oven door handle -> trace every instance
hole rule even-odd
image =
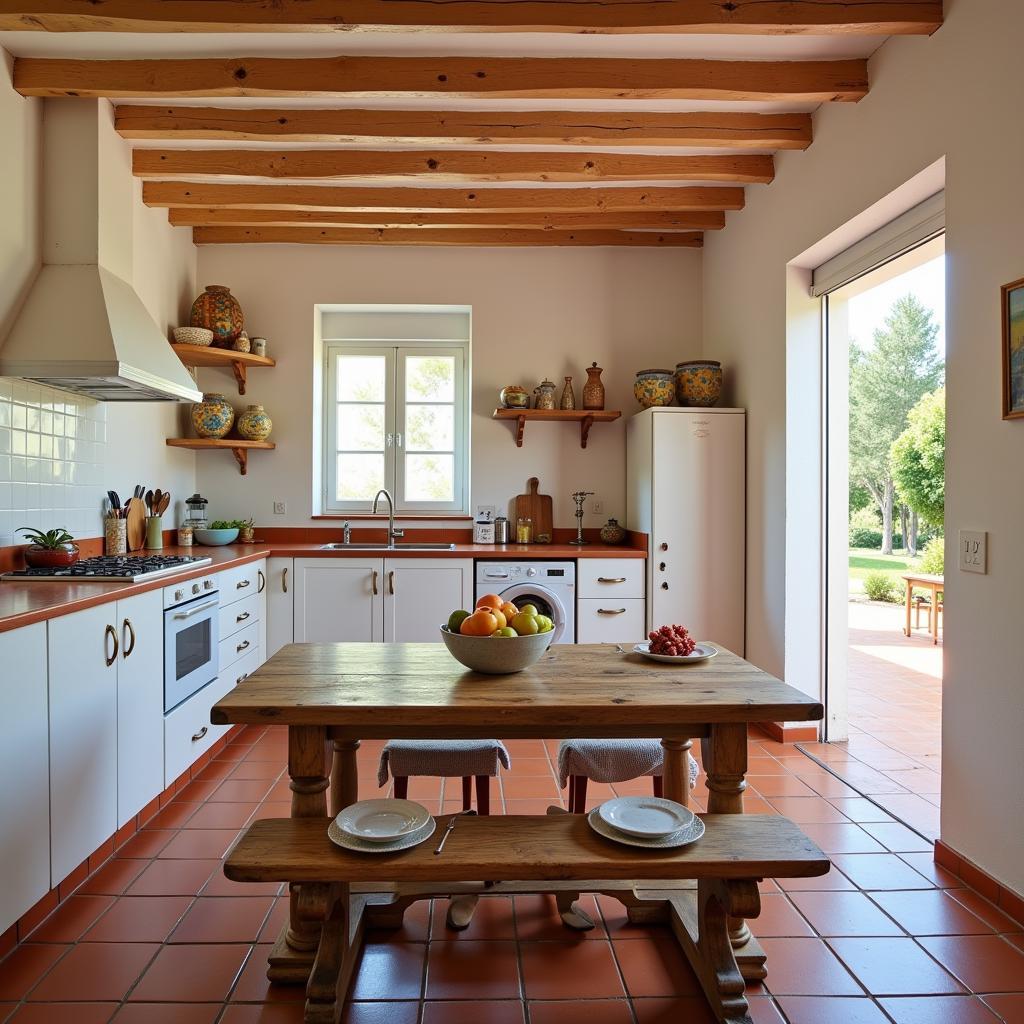
[[[205,604],[180,612],[175,612],[172,617],[177,620],[188,619],[200,613],[218,607],[218,601],[212,601]]]

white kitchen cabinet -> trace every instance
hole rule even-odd
[[[266,601],[266,613],[263,619],[265,626],[265,639],[262,656],[265,661],[273,656],[281,647],[294,641],[294,603],[295,581],[294,558],[272,557],[267,560],[266,579],[264,594]]]
[[[384,639],[383,599],[384,558],[295,558],[294,563],[294,642],[378,642]]]
[[[645,602],[641,599],[607,599],[580,599],[577,603],[577,642],[581,644],[602,643],[636,644],[646,638],[645,619]]]
[[[0,725],[0,814],[5,825],[0,831],[0,868],[4,883],[0,888],[0,934],[48,892],[51,886],[50,863],[47,662],[47,636],[45,622],[0,633],[0,697],[4,710]]]
[[[116,602],[112,602],[50,620],[48,626],[49,692],[51,884],[56,885],[114,834],[117,827],[117,744],[118,738],[117,687],[119,634]],[[18,769],[19,780],[25,770]]]
[[[384,564],[384,641],[389,642],[439,642],[439,628],[455,609],[472,609],[475,602],[473,563],[472,559],[457,559],[387,558]]]
[[[116,626],[120,639],[116,668],[117,684],[117,827],[122,826],[160,793],[164,786],[163,717],[163,696],[164,647],[162,590],[153,590],[104,607],[105,611],[116,607]]]

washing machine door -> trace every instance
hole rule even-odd
[[[499,593],[504,601],[510,601],[520,607],[526,604],[534,604],[540,614],[551,617],[554,628],[554,636],[551,643],[559,643],[566,629],[567,611],[561,598],[551,590],[537,583],[523,582],[507,588]],[[572,643],[572,637],[566,641]]]

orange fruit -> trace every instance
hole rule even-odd
[[[498,620],[489,610],[479,609],[464,620],[460,628],[460,634],[474,636],[489,636],[498,629]]]
[[[507,602],[501,606],[500,610],[509,622],[519,613],[519,610],[515,604],[511,602]]]
[[[498,620],[498,628],[501,629],[505,628],[508,624],[508,620],[505,614],[500,609],[490,609],[491,614]]]
[[[500,596],[493,594],[487,594],[480,597],[476,603],[476,608],[500,609],[504,603]]]

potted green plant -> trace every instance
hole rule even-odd
[[[254,543],[254,520],[251,516],[246,519],[238,521],[239,525],[239,540],[243,543]]]
[[[30,543],[25,549],[24,554],[26,565],[31,568],[65,567],[74,564],[79,558],[79,548],[73,537],[66,529],[56,528],[45,532],[30,528],[19,528],[17,532],[21,533]]]

